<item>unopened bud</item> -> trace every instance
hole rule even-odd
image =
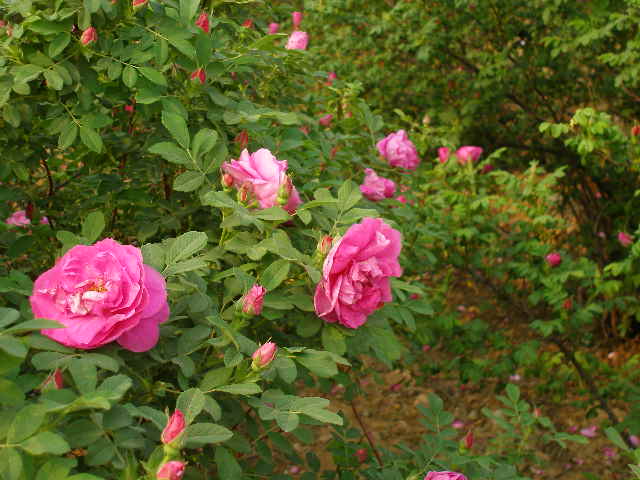
[[[465,445],[467,449],[471,449],[473,445],[474,441],[473,431],[471,430],[466,434],[465,439]]]
[[[90,27],[83,31],[83,32],[80,38],[80,40],[83,45],[87,45],[96,41],[98,37],[97,31],[94,27]]]
[[[287,175],[285,180],[280,186],[277,197],[277,201],[278,205],[285,206],[289,201],[290,196],[293,189],[293,185],[291,180],[289,176]]]
[[[222,186],[226,189],[231,188],[233,185],[233,178],[230,174],[226,173],[223,173],[221,177],[221,182]]]
[[[247,129],[240,131],[237,135],[234,140],[241,150],[243,150],[247,147],[249,139]]]
[[[355,455],[359,463],[364,463],[368,458],[368,451],[363,448],[359,448],[355,453]]]
[[[162,432],[161,437],[161,442],[167,445],[172,443],[181,436],[185,429],[185,419],[183,414],[180,409],[176,409],[169,419],[165,427]]]
[[[198,80],[201,84],[204,84],[206,80],[206,74],[203,68],[199,68],[193,72],[192,73],[190,77],[192,81]]]
[[[255,370],[262,369],[268,366],[274,359],[276,355],[278,347],[275,343],[271,342],[267,342],[259,347],[252,355],[252,368]]]
[[[631,134],[634,136],[639,136],[640,134],[640,125],[634,125],[631,130]]]
[[[319,254],[323,256],[323,257],[327,255],[331,249],[333,241],[333,237],[326,235],[322,237],[317,246],[317,250]]]
[[[250,196],[249,192],[251,187],[247,184],[243,184],[238,191],[237,195],[237,199],[239,203],[247,205],[246,204],[248,203]]]

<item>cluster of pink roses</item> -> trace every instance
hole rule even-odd
[[[31,224],[31,220],[27,214],[26,210],[19,210],[15,212],[5,220],[5,224],[22,227],[25,227]],[[45,216],[40,218],[40,225],[49,225],[49,219]]]
[[[483,149],[481,147],[473,146],[463,146],[458,149],[455,153],[457,160],[460,165],[464,165],[468,163],[476,163],[483,152]],[[443,164],[447,162],[450,156],[450,149],[446,147],[440,147],[438,150],[439,162]]]

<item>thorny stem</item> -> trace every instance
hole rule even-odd
[[[354,401],[352,400],[350,403],[354,414],[367,439],[368,442],[371,447],[378,462],[381,468],[383,466],[383,462],[379,452],[375,445],[373,440],[368,430],[359,414]]]

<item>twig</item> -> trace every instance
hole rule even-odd
[[[379,452],[378,451],[371,436],[362,419],[359,414],[354,401],[352,399],[351,404],[352,410],[369,443],[380,466],[383,467],[383,462]]]
[[[41,161],[45,169],[48,181],[48,197],[52,197],[55,191],[55,189],[51,173],[46,157],[41,159]]]

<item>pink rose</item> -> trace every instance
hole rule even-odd
[[[203,32],[207,34],[210,33],[210,26],[209,17],[207,13],[202,11],[195,23],[198,27],[202,29]]]
[[[597,436],[598,427],[597,425],[593,425],[589,427],[586,427],[580,430],[580,434],[588,438],[593,438]]]
[[[246,185],[251,193],[258,202],[261,209],[265,209],[278,205],[279,192],[288,198],[282,207],[290,213],[294,212],[301,202],[299,195],[295,187],[291,184],[286,172],[287,168],[287,160],[278,161],[269,150],[263,148],[251,154],[245,148],[238,159],[223,163],[222,169],[233,178],[234,186],[239,189]],[[283,195],[280,200],[284,200]]]
[[[391,276],[399,277],[402,271],[397,259],[401,249],[401,234],[380,219],[366,217],[360,223],[352,225],[342,237],[335,242],[324,262],[322,279],[316,288],[314,299],[315,310],[318,316],[331,323],[337,322],[349,328],[357,328],[365,323],[368,316],[381,306],[392,299],[389,280]]]
[[[396,197],[395,200],[403,204],[406,204],[407,202],[407,200],[405,196],[404,195],[400,195]]]
[[[474,146],[463,146],[458,149],[455,154],[457,158],[460,165],[464,165],[469,162],[474,163],[478,160],[484,150],[480,147]]]
[[[420,162],[415,146],[408,138],[407,134],[404,130],[400,130],[390,134],[376,144],[378,150],[381,155],[386,158],[391,166],[399,167],[409,170],[415,170]]]
[[[136,352],[147,351],[155,346],[159,337],[159,324],[167,320],[169,313],[165,281],[161,274],[149,266],[144,265],[140,249],[129,245],[122,245],[112,239],[105,239],[91,246],[79,245],[72,248],[56,262],[54,267],[40,275],[36,280],[30,301],[34,317],[58,321],[65,328],[43,329],[41,333],[64,345],[81,349],[91,349],[99,347],[115,340],[126,349]]]
[[[556,252],[552,252],[545,257],[547,263],[551,268],[556,267],[560,265],[562,261],[562,258],[560,254]]]
[[[326,86],[327,85],[329,86],[333,84],[334,80],[338,79],[337,78],[337,74],[334,72],[329,72],[327,76]]]
[[[266,293],[266,289],[258,284],[254,284],[251,288],[245,295],[242,299],[242,309],[243,313],[253,316],[254,315],[260,315],[262,311],[263,305],[264,297]]]
[[[294,30],[297,30],[302,21],[303,16],[302,12],[297,11],[293,11],[291,15],[292,15],[292,22]]]
[[[156,474],[157,480],[181,480],[183,476],[185,468],[185,464],[180,461],[170,461],[163,464],[158,470]]]
[[[96,41],[98,37],[97,30],[93,27],[89,27],[85,30],[84,30],[80,38],[81,42],[83,45],[87,45]]]
[[[181,436],[185,429],[185,419],[183,413],[177,408],[168,420],[166,425],[161,434],[161,440],[163,444],[170,444],[179,437]]]
[[[627,247],[633,243],[633,239],[630,235],[625,232],[619,232],[617,237],[619,242],[623,247]]]
[[[319,119],[319,124],[325,127],[329,127],[331,123],[333,116],[332,114],[326,114]]]
[[[450,149],[446,147],[439,147],[438,150],[439,162],[444,164],[448,161],[450,154]]]
[[[275,34],[278,32],[280,24],[273,22],[269,24],[268,29],[268,33],[271,34]]]
[[[274,359],[276,355],[277,351],[277,345],[272,342],[267,342],[259,347],[252,355],[253,363],[252,361],[252,366],[256,369],[264,368],[270,364]]]
[[[27,216],[25,210],[20,210],[15,212],[9,217],[5,221],[6,224],[15,226],[24,227],[31,224],[30,220]],[[45,218],[47,217],[42,217]],[[48,224],[48,219],[47,222]]]
[[[396,188],[395,183],[391,180],[378,176],[374,170],[366,167],[365,172],[365,178],[363,184],[359,186],[362,193],[367,199],[374,201],[379,201],[386,198],[390,198],[394,195]]]
[[[294,31],[289,37],[285,48],[291,50],[306,50],[308,44],[309,38],[307,32],[301,31]]]
[[[427,473],[423,480],[468,480],[464,475],[460,473],[447,471],[437,472],[432,471]]]

